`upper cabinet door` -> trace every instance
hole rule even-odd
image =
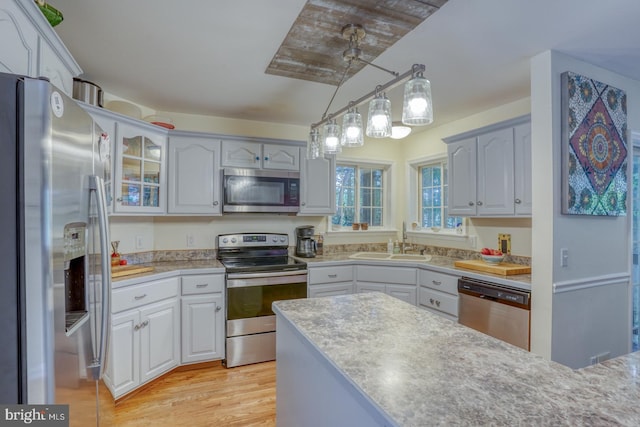
[[[138,126],[123,122],[119,122],[116,148],[115,203],[114,212],[119,213],[161,214],[166,212],[166,144],[167,136],[165,131],[153,129],[148,125],[142,125]]]
[[[223,140],[221,149],[222,157],[221,163],[223,167],[257,168],[261,168],[262,164],[262,144],[254,142],[248,142],[232,140]]]
[[[531,152],[531,123],[525,123],[514,128],[514,143],[515,165],[515,211],[516,215],[532,215],[532,175]]]
[[[300,148],[297,146],[277,145],[271,144],[264,144],[262,148],[263,157],[262,158],[262,167],[265,169],[271,169],[284,170],[299,171],[300,167]]]
[[[13,1],[3,2],[0,8],[0,41],[0,72],[10,73],[31,76],[35,76],[36,70],[38,50],[38,32],[22,9]]]
[[[221,182],[219,162],[220,150],[220,140],[201,136],[171,135],[169,141],[169,159],[168,214],[196,214],[221,215]]]
[[[299,215],[334,215],[336,210],[335,185],[336,180],[335,173],[335,156],[329,156],[328,158],[308,159],[304,158],[301,163],[301,199]]]
[[[477,159],[478,169],[477,174],[477,198],[476,202],[478,215],[503,215],[514,214],[514,163],[513,128],[507,128],[478,136],[477,145]]]
[[[448,180],[449,184],[448,193],[448,197],[449,215],[462,216],[472,216],[476,215],[476,138],[474,137],[448,144]]]

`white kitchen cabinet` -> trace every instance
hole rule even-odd
[[[0,6],[0,61],[0,72],[18,74],[33,77],[47,77],[49,81],[69,96],[72,96],[73,77],[80,75],[82,71],[42,13],[34,1],[10,0],[3,2]]]
[[[223,140],[221,150],[221,163],[223,167],[255,168],[264,169],[300,171],[300,146],[296,145],[285,145],[237,140]]]
[[[457,284],[459,276],[452,275],[428,270],[420,270],[418,276],[418,306],[434,313],[452,320],[457,321],[458,313],[458,295]]]
[[[335,156],[329,156],[325,158],[309,159],[304,158],[301,163],[300,179],[301,181],[301,198],[299,215],[330,215],[335,214],[336,209],[335,188]]]
[[[221,144],[219,139],[209,137],[203,134],[187,133],[171,133],[169,139],[168,162],[168,214],[192,214],[221,215],[221,181],[219,161]]]
[[[382,292],[403,300],[413,305],[417,305],[417,269],[412,267],[369,265],[357,265],[355,268],[355,286],[356,292],[368,292],[375,291]]]
[[[515,197],[514,201],[516,215],[530,216],[532,213],[532,173],[531,150],[531,123],[524,123],[514,128],[515,148],[515,172],[515,189],[514,187]]]
[[[117,289],[112,292],[112,320],[109,355],[105,382],[116,399],[154,378],[180,364],[180,329],[179,278],[170,278],[161,280],[150,281]]]
[[[212,275],[182,276],[182,299],[181,308],[182,328],[181,363],[183,364],[221,359],[225,356],[224,345],[225,341],[224,295],[224,274],[216,274]]]
[[[518,185],[518,191],[525,191],[527,183],[531,182],[530,154],[526,159],[527,148],[519,146],[527,138],[516,136],[516,130],[522,132],[521,126],[529,126],[529,115],[444,139],[447,144],[448,158],[448,198],[449,214],[459,216],[480,216],[499,217],[521,215],[527,215],[526,210],[520,209],[523,200],[530,199],[530,194],[516,193]]]
[[[353,268],[351,265],[343,266],[315,266],[311,263],[307,264],[308,272],[308,295],[310,298],[327,296],[344,295],[353,293]]]
[[[154,125],[135,120],[121,119],[117,125],[115,160],[114,195],[115,199],[114,213],[141,214],[162,214],[166,213],[167,185],[166,163],[167,131]]]

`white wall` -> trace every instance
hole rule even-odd
[[[629,268],[630,204],[627,217],[606,217],[561,215],[561,74],[566,71],[573,71],[627,91],[628,129],[637,129],[640,125],[640,83],[556,52],[545,52],[531,59],[531,85],[533,196],[532,253],[534,260],[532,275],[532,351],[572,367],[580,367],[589,364],[591,356],[608,352],[612,357],[627,353],[630,345]],[[560,267],[560,248],[567,248],[569,255],[568,267]]]

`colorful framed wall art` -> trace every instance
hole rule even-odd
[[[627,204],[627,100],[625,92],[609,85],[572,72],[566,72],[561,75],[562,83],[562,213],[575,215],[626,216]]]

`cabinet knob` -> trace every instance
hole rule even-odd
[[[521,204],[521,200],[516,198],[514,201],[516,204]]]
[[[148,295],[146,294],[141,294],[143,295],[138,295],[133,298],[136,300],[140,300],[146,297]]]
[[[134,331],[136,331],[140,329],[141,327],[139,324],[134,326]]]
[[[434,299],[432,298],[431,297],[429,301],[432,306],[434,303]]]
[[[258,156],[256,156],[255,160],[258,161],[260,160],[260,157]]]
[[[471,201],[467,204],[470,206],[474,206],[474,202]]]
[[[440,301],[438,300],[434,301],[436,302],[436,306],[439,307],[440,307]]]
[[[118,202],[122,202],[123,201],[122,197],[119,197],[115,200]]]
[[[146,327],[149,323],[149,320],[145,320],[142,324],[142,327]]]
[[[305,206],[307,204],[305,202],[301,202],[301,206]]]
[[[265,156],[264,159],[265,161],[269,161],[269,157],[267,156]]]
[[[483,204],[483,202],[482,201],[478,201],[477,204],[477,206],[482,206]]]
[[[215,310],[215,312],[219,312],[222,308],[221,306],[217,306]]]
[[[216,206],[220,203],[218,201],[213,201],[213,206]]]

